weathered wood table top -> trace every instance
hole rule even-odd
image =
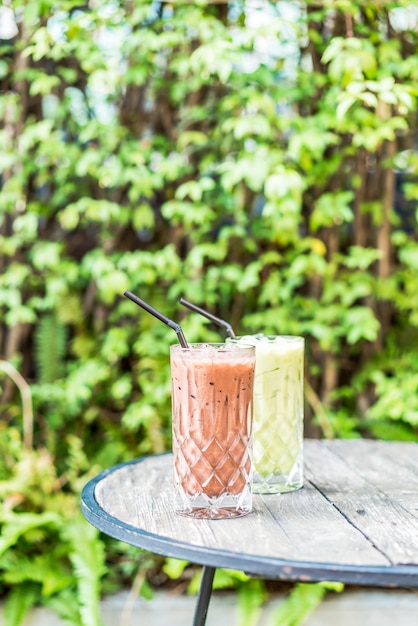
[[[171,454],[147,457],[106,470],[86,485],[82,495],[82,510],[86,518],[104,533],[130,544],[162,555],[174,557],[211,567],[225,567],[272,579],[308,581],[330,580],[363,585],[418,587],[418,444],[364,440],[334,441],[304,440],[305,487],[299,491],[281,495],[253,495],[253,513],[244,517],[228,520],[194,520],[176,515],[172,509],[173,486]]]

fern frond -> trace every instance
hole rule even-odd
[[[68,564],[64,564],[58,557],[55,551],[48,551],[34,558],[30,558],[23,555],[13,559],[4,559],[0,564],[1,568],[4,570],[2,578],[4,583],[10,586],[17,586],[28,581],[39,583],[41,591],[43,597],[47,597],[57,593],[70,586],[74,583],[74,577],[69,574]]]
[[[39,513],[25,513],[17,514],[8,512],[0,521],[4,522],[0,538],[0,557],[6,550],[15,545],[20,537],[29,531],[47,526],[51,526],[55,528],[59,527],[60,523],[59,517],[54,513],[49,512]]]
[[[100,581],[106,570],[105,565],[105,554],[104,545],[100,539],[97,531],[83,519],[81,515],[68,528],[66,532],[67,538],[71,545],[71,551],[69,556],[77,583],[77,595],[82,626],[102,626],[99,609],[100,595]]]
[[[21,626],[24,618],[31,607],[35,605],[38,595],[36,586],[32,583],[26,583],[12,589],[7,598],[4,609],[4,626]]]
[[[54,315],[47,315],[42,318],[37,326],[35,334],[35,348],[34,355],[40,383],[42,384],[51,383],[60,378],[63,372],[63,359],[66,349],[67,336],[66,327]]]
[[[254,626],[259,623],[259,619],[262,611],[262,607],[267,597],[267,592],[265,586],[264,581],[256,579],[251,579],[247,583],[240,585],[238,592],[238,604],[239,626]]]
[[[66,589],[58,594],[44,600],[43,604],[55,612],[61,619],[64,623],[70,626],[84,626],[79,613],[77,599],[77,592],[72,589]]]
[[[270,626],[297,626],[302,623],[307,616],[319,605],[327,591],[327,584],[319,583],[299,583],[294,586],[289,596],[278,608],[272,615]]]

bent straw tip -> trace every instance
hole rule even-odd
[[[179,303],[184,305],[191,310],[199,313],[214,323],[221,327],[225,329],[229,337],[236,338],[234,331],[230,323],[220,318],[206,310],[190,302],[181,296],[179,299]]]
[[[189,347],[182,330],[180,326],[176,323],[167,317],[159,311],[143,300],[128,290],[124,292],[125,297],[126,296],[142,308],[165,324],[172,328],[176,332],[178,339],[180,343],[183,348],[187,348]]]

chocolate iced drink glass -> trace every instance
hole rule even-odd
[[[170,357],[172,388],[172,417],[175,493],[175,509],[177,513],[195,518],[212,519],[230,518],[245,515],[251,511],[252,503],[251,483],[252,477],[252,432],[253,388],[255,364],[255,346],[219,344],[190,344],[188,348],[176,345],[170,347]]]

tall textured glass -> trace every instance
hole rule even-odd
[[[297,490],[303,486],[303,428],[304,406],[303,390],[304,372],[304,338],[297,336],[267,336],[259,334],[252,336],[246,336],[233,339],[228,338],[227,343],[251,343],[256,346],[256,366],[254,388],[254,431],[253,460],[254,466],[253,493],[281,493]]]
[[[242,347],[220,343],[216,344],[190,344],[189,349],[176,345],[170,347],[170,359],[172,383],[172,414],[175,496],[175,509],[177,513],[196,518],[212,519],[237,517],[250,513],[252,506],[252,439],[253,391],[255,364],[255,346]]]

